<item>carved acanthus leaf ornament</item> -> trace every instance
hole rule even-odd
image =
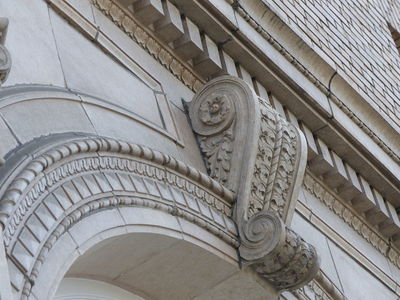
[[[266,100],[259,98],[251,88],[241,79],[228,76],[222,76],[209,82],[198,92],[189,106],[189,113],[193,128],[197,135],[210,176],[235,193],[236,199],[234,218],[237,224],[241,242],[239,249],[240,257],[243,265],[252,269],[260,276],[280,290],[291,289],[303,286],[315,276],[319,268],[319,261],[315,248],[306,242],[289,227],[296,203],[299,189],[304,175],[306,159],[306,142],[300,131],[281,117],[269,104]]]

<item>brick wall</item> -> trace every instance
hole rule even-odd
[[[311,46],[321,52],[321,50],[333,60],[337,67],[339,74],[349,79],[354,87],[365,94],[368,100],[375,103],[393,121],[400,127],[400,56],[389,29],[389,24],[400,33],[400,0],[264,0],[267,5],[276,13],[298,34]]]

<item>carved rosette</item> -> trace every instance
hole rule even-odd
[[[193,129],[197,135],[209,174],[213,178],[235,193],[236,199],[234,218],[237,224],[241,242],[239,249],[242,265],[249,268],[280,290],[297,288],[306,284],[316,275],[319,268],[319,261],[315,248],[306,242],[289,227],[296,203],[306,164],[306,142],[301,132],[287,121],[263,99],[259,98],[249,85],[240,79],[228,76],[222,76],[209,82],[198,92],[188,107]]]
[[[3,45],[4,43],[8,25],[8,19],[4,18],[0,18],[0,85],[4,83],[6,80],[10,71],[11,67],[11,56],[9,52],[5,46]]]
[[[191,115],[192,124],[196,127],[196,132],[201,133],[200,142],[200,147],[206,158],[205,162],[210,175],[216,180],[222,184],[226,184],[228,180],[228,175],[231,168],[232,147],[233,137],[233,121],[235,113],[235,108],[232,101],[232,96],[234,100],[234,95],[229,96],[227,91],[216,91],[211,93],[207,93],[204,97],[203,101],[194,103],[194,108]]]

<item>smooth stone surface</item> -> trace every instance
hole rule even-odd
[[[332,255],[340,277],[346,297],[349,299],[377,300],[377,299],[394,300],[399,298],[371,274],[365,271],[360,265],[347,255],[334,244],[330,242],[330,247],[332,250]]]
[[[17,0],[11,1],[0,1],[0,7],[1,15],[9,18],[9,24],[6,45],[11,54],[12,60],[12,65],[10,74],[4,86],[25,83],[35,83],[65,86],[63,71],[58,57],[57,48],[54,38],[52,28],[52,22],[49,16],[49,8],[45,1]]]
[[[72,261],[79,257],[78,246],[72,237],[72,236],[67,233],[62,235],[51,249],[46,258],[41,268],[42,274],[46,274],[48,276],[39,276],[34,285],[32,292],[37,299],[51,299],[52,294],[56,291],[59,282],[62,278],[69,267]]]
[[[13,149],[18,145],[18,141],[13,134],[13,133],[3,119],[3,117],[1,114],[0,119],[0,131],[1,135],[0,152],[0,160],[3,159],[8,152]]]
[[[312,195],[307,192],[309,191],[304,191],[308,202],[308,206],[312,207],[313,213],[321,219],[337,233],[365,256],[369,259],[382,270],[390,275],[390,270],[386,258],[375,248],[368,242],[364,238],[345,222],[319,200]],[[316,246],[318,244],[313,244]]]
[[[302,218],[299,214],[295,213],[292,223],[292,228],[298,233],[302,236],[307,238],[307,241],[315,247],[316,247],[319,257],[320,257],[321,269],[334,283],[338,289],[342,290],[342,286],[332,257],[331,251],[329,247],[327,238],[311,224],[306,220]]]
[[[182,108],[182,98],[189,102],[192,98],[194,93],[179,80],[174,77],[170,72],[140,46],[130,38],[101,12],[95,7],[93,7],[96,22],[104,32],[111,35],[121,48],[129,54],[134,56],[134,61],[150,74],[156,75],[156,79],[161,85],[163,90],[171,101],[180,108]]]
[[[39,100],[25,101],[2,108],[1,112],[7,122],[15,134],[22,143],[29,141],[36,137],[53,133],[72,132],[78,132],[95,133],[95,130],[87,116],[84,110],[79,102],[48,99],[41,99]]]
[[[181,159],[198,170],[206,174],[207,173],[204,162],[201,157],[201,155],[199,147],[192,130],[188,121],[187,115],[181,110],[174,105],[171,105],[175,123],[178,130],[178,134],[184,145],[184,147],[178,146],[178,150],[180,154]]]
[[[181,157],[174,142],[152,128],[143,124],[138,121],[127,116],[122,115],[110,110],[86,103],[84,103],[83,106],[98,135],[115,138],[138,144],[147,146],[151,148],[173,156],[178,159]]]
[[[95,21],[94,18],[92,5],[90,0],[66,0],[67,4],[68,3],[77,10],[87,19],[90,21]]]
[[[137,78],[136,75],[129,72],[122,66],[116,63],[101,50],[70,26],[57,14],[52,11],[51,16],[54,27],[55,34],[68,87],[86,93],[105,99],[138,114],[144,118],[153,122],[161,126],[161,123],[155,96],[153,90]],[[78,44],[81,47],[74,47]],[[87,53],[83,57],[82,53]]]
[[[106,299],[103,297],[107,297],[107,299],[130,300],[144,300],[144,298],[138,296],[114,285],[109,284],[102,281],[78,278],[64,278],[61,283],[58,289],[54,300],[58,300],[69,299],[73,298],[80,297],[80,299]]]

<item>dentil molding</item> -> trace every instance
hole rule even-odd
[[[234,217],[237,224],[241,244],[239,248],[240,257],[243,265],[250,268],[280,290],[291,289],[304,285],[315,276],[319,268],[318,256],[314,247],[306,242],[289,227],[305,170],[306,158],[306,144],[305,139],[300,131],[281,117],[266,101],[258,97],[248,84],[242,80],[231,76],[222,76],[207,83],[195,96],[188,109],[193,128],[197,136],[210,176],[236,194]]]
[[[370,224],[360,215],[346,205],[343,200],[342,200],[326,187],[314,176],[310,172],[306,172],[303,183],[303,188],[312,194],[320,201],[325,204],[328,208],[345,222],[354,230],[376,249],[384,256],[388,258],[394,265],[400,268],[400,251],[392,244],[388,238],[383,236]]]

